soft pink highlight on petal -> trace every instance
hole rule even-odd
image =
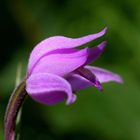
[[[62,36],[56,36],[48,38],[39,43],[33,50],[30,56],[28,68],[28,75],[32,70],[32,69],[36,63],[37,63],[39,59],[45,55],[47,55],[47,53],[49,53],[54,50],[68,48],[72,48],[77,47],[81,45],[83,45],[96,39],[102,36],[106,33],[107,28],[104,28],[101,32],[94,34],[89,35],[79,38],[70,38]]]
[[[112,81],[120,83],[123,83],[123,81],[121,77],[119,75],[104,69],[92,66],[86,66],[87,70],[88,69],[93,73],[94,73],[101,83],[104,83]]]
[[[52,73],[60,76],[64,76],[73,71],[81,66],[86,62],[88,55],[87,51],[89,50],[86,48],[78,51],[76,50],[71,51],[71,53],[61,54],[61,53],[49,55],[45,57],[42,58],[38,63],[34,69],[33,68],[32,74],[37,73]]]
[[[74,96],[73,96],[71,87],[69,83],[64,79],[56,75],[48,73],[42,73],[38,74],[34,74],[29,77],[26,82],[26,89],[29,95],[35,100],[40,103],[45,104],[46,104],[50,105],[55,104],[67,98],[67,104],[69,104],[73,102],[74,100]]]

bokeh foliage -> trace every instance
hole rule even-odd
[[[78,93],[78,100],[73,104],[67,107],[63,102],[55,106],[44,106],[35,102],[29,97],[24,104],[21,125],[21,140],[28,140],[32,139],[37,140],[63,140],[64,139],[83,140],[140,140],[140,87],[140,58],[139,60],[140,52],[140,0],[97,0],[99,1],[91,0],[14,0],[2,0],[0,7],[1,24],[0,28],[1,32],[0,79],[0,140],[3,140],[3,119],[4,113],[8,99],[15,85],[16,73],[18,63],[22,63],[22,75],[25,76],[29,54],[33,47],[41,40],[47,37],[57,35],[62,35],[72,37],[78,37],[99,31],[106,26],[109,28],[106,36],[96,41],[89,44],[90,47],[104,40],[108,40],[108,44],[104,53],[102,56],[94,65],[106,68],[118,73],[123,76],[125,83],[122,85],[118,85],[113,83],[103,84],[104,90],[102,94],[94,88],[90,88]]]

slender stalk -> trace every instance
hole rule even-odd
[[[25,81],[23,80],[15,89],[10,98],[8,103],[5,115],[4,127],[5,131],[5,140],[15,140],[16,135],[15,133],[16,123],[17,115],[22,105],[26,95],[27,95],[25,88]]]

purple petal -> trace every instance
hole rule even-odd
[[[72,87],[73,91],[75,91],[75,92],[83,89],[90,86],[93,86],[100,90],[102,90],[102,87],[99,81],[96,76],[87,69],[85,68],[82,68],[78,69],[72,73],[67,76],[66,79],[68,80]]]
[[[48,38],[39,43],[33,50],[30,56],[28,68],[28,72],[29,74],[32,70],[32,69],[37,62],[38,60],[39,62],[40,58],[49,53],[50,55],[50,52],[58,49],[71,48],[77,47],[81,45],[83,45],[102,36],[106,33],[107,28],[104,28],[101,32],[94,34],[89,35],[79,38],[70,38],[62,36],[56,36]]]
[[[104,49],[107,43],[106,41],[105,41],[101,43],[97,46],[93,48],[90,48],[88,52],[88,58],[85,64],[85,65],[95,61],[103,52]]]
[[[100,90],[102,90],[102,87],[99,81],[95,75],[89,70],[83,67],[82,67],[78,69],[74,72],[77,73],[91,82],[93,86],[94,86]]]
[[[39,74],[34,74],[29,77],[26,82],[26,89],[29,95],[36,101],[40,103],[45,104],[52,105],[57,103],[67,98],[67,104],[70,104],[75,101],[76,97],[76,96],[72,94],[72,92],[70,84],[64,79],[56,75],[48,73],[41,73]]]
[[[104,83],[112,81],[120,83],[124,83],[123,82],[122,78],[118,75],[107,70],[100,68],[91,66],[87,66],[84,68],[86,68],[92,72],[92,73],[96,75],[96,76],[102,84],[103,83]]]
[[[86,48],[79,51],[75,50],[72,50],[68,49],[68,52],[70,51],[71,53],[66,53],[66,49],[65,52],[65,54],[55,54],[49,55],[45,57],[42,58],[34,68],[32,72],[32,74],[37,73],[52,73],[60,76],[64,76],[73,71],[81,66],[86,62],[88,55],[87,51],[89,50]]]
[[[77,92],[91,86],[93,86],[92,82],[91,82],[87,79],[78,74],[72,73],[66,77],[67,80],[71,85],[73,92]]]

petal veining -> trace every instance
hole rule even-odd
[[[32,98],[38,102],[43,104],[47,104],[50,105],[55,104],[65,99],[67,99],[67,102],[65,103],[69,104],[75,101],[75,95],[72,94],[72,90],[70,84],[64,79],[56,75],[48,73],[41,73],[39,74],[34,74],[29,77],[26,82],[26,89],[28,93]]]
[[[95,34],[88,35],[83,37],[77,38],[70,38],[62,36],[58,36],[50,37],[44,40],[38,44],[36,46],[33,50],[31,54],[29,59],[28,72],[29,73],[40,58],[48,53],[50,54],[50,52],[58,49],[71,48],[77,47],[81,45],[83,45],[102,36],[106,33],[107,28],[104,28],[103,30]]]
[[[120,83],[123,83],[123,81],[121,77],[119,75],[104,69],[92,66],[84,66],[89,70],[94,74],[95,74],[97,78],[98,78],[101,83],[104,83],[112,81]]]
[[[64,76],[73,71],[81,66],[86,62],[88,55],[88,48],[83,49],[78,51],[76,50],[71,52],[73,53],[62,54],[61,53],[59,54],[53,54],[45,57],[40,60],[34,69],[33,68],[32,74],[37,73],[52,73],[60,76]]]

